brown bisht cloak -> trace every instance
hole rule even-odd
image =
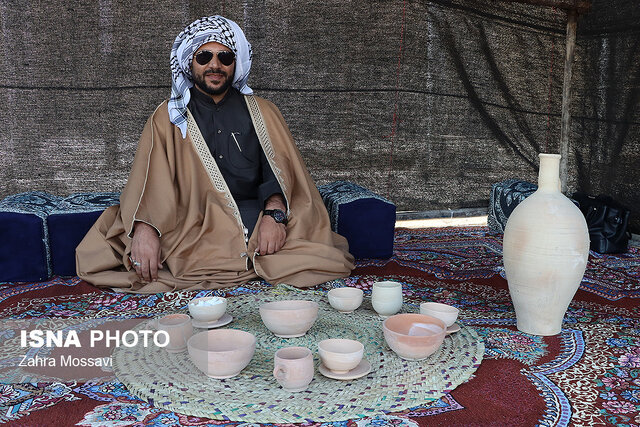
[[[273,284],[284,283],[300,287],[310,286],[349,275],[354,266],[346,239],[331,231],[328,214],[314,183],[307,170],[285,122],[277,107],[270,102],[254,96],[245,96],[258,138],[284,194],[289,211],[286,243],[280,251],[271,255],[255,255],[257,244],[257,232],[253,233],[246,244],[239,210],[193,118],[189,113],[187,138],[183,139],[178,127],[170,123],[166,101],[159,106],[145,124],[128,181],[120,197],[120,204],[106,209],[76,249],[77,276],[97,286],[116,288],[131,292],[151,293],[185,289],[212,289],[232,286],[260,277]],[[130,262],[131,238],[134,221],[143,221],[155,227],[160,234],[162,269],[158,271],[158,281],[146,282],[139,279]]]

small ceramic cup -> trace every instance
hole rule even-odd
[[[339,374],[345,374],[357,367],[363,358],[364,350],[363,344],[356,340],[344,339],[326,339],[318,342],[318,353],[324,366],[334,373]]]
[[[457,319],[459,313],[459,309],[453,306],[441,303],[433,302],[425,302],[420,304],[420,313],[434,317],[435,317],[445,322],[446,326],[449,327],[453,325]]]
[[[306,390],[313,378],[314,372],[313,356],[311,350],[305,347],[286,347],[280,349],[275,352],[274,361],[274,369],[273,374],[279,384],[286,390],[292,392],[298,392]]]
[[[373,286],[371,299],[374,310],[382,317],[387,317],[396,313],[401,309],[403,300],[402,287],[401,283],[393,281],[382,281],[380,282],[375,282]]]
[[[181,352],[187,349],[187,341],[193,334],[193,329],[190,316],[186,314],[181,314],[177,313],[167,315],[157,320],[157,326],[158,330],[165,331],[169,337],[169,342],[165,348],[170,353],[174,353]]]

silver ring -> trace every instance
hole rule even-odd
[[[132,265],[135,267],[140,267],[141,265],[142,264],[138,261],[132,261]]]

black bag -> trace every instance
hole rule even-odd
[[[622,253],[627,251],[630,234],[627,229],[630,211],[610,197],[603,195],[593,196],[582,193],[575,193],[572,198],[577,201],[580,209],[585,217],[589,232],[591,242],[590,249],[599,253]]]

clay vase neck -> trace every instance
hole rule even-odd
[[[561,155],[555,154],[547,154],[543,153],[539,154],[540,166],[538,176],[538,191],[547,193],[560,191],[559,168]]]

